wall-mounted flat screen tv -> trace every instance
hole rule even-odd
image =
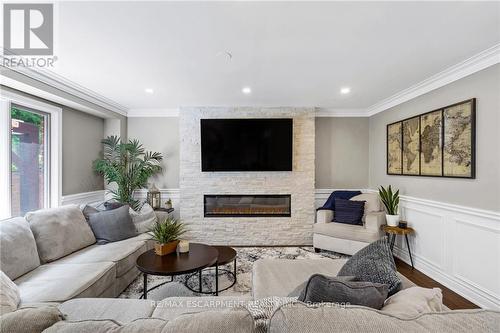
[[[202,171],[212,172],[243,171],[292,171],[293,131],[293,119],[272,119],[201,119],[201,149]]]

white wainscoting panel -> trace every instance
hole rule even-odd
[[[83,204],[87,204],[96,202],[100,201],[104,201],[105,195],[105,190],[97,190],[99,191],[86,192],[68,195],[63,196],[61,200],[61,205],[77,204],[78,205]]]
[[[175,209],[172,215],[176,218],[180,218],[180,189],[176,188],[171,189],[160,189],[162,205],[163,206],[166,201],[170,198],[172,201],[173,208]],[[134,191],[134,197],[139,200],[146,201],[147,195],[147,189],[143,189]]]
[[[409,237],[415,268],[417,269],[483,308],[500,309],[500,213],[416,198],[401,195],[401,215],[415,231],[415,235]],[[395,247],[395,255],[410,264],[406,246],[400,237]]]

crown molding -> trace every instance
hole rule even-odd
[[[324,108],[319,107],[315,108],[315,117],[367,117],[367,113],[365,109],[345,109],[325,108]]]
[[[124,116],[127,116],[127,112],[128,108],[91,90],[84,87],[55,73],[46,69],[37,69],[19,66],[20,67],[9,67],[3,65],[5,57],[4,55],[0,55],[1,62],[0,67],[4,70],[9,70],[50,86],[51,87],[78,98]]]
[[[162,108],[158,109],[154,108],[147,109],[149,108],[146,108],[142,109],[129,109],[127,115],[129,117],[178,117],[179,115],[179,108]]]
[[[410,100],[470,75],[489,67],[500,63],[500,43],[499,43],[463,61],[440,72],[422,81],[383,100],[371,106],[366,109],[366,116],[369,117]]]

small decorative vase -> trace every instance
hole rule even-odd
[[[165,208],[167,209],[171,209],[172,208],[172,204],[170,203],[165,203]]]
[[[386,221],[388,226],[390,226],[394,227],[398,226],[399,222],[400,215],[390,215],[386,214]]]
[[[167,243],[160,243],[156,242],[154,246],[155,246],[155,254],[161,256],[167,255],[176,251],[177,246],[179,242],[179,240],[178,240]]]

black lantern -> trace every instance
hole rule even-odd
[[[147,197],[147,201],[150,206],[154,209],[157,209],[161,207],[161,194],[159,189],[153,184],[149,190],[148,189]]]

